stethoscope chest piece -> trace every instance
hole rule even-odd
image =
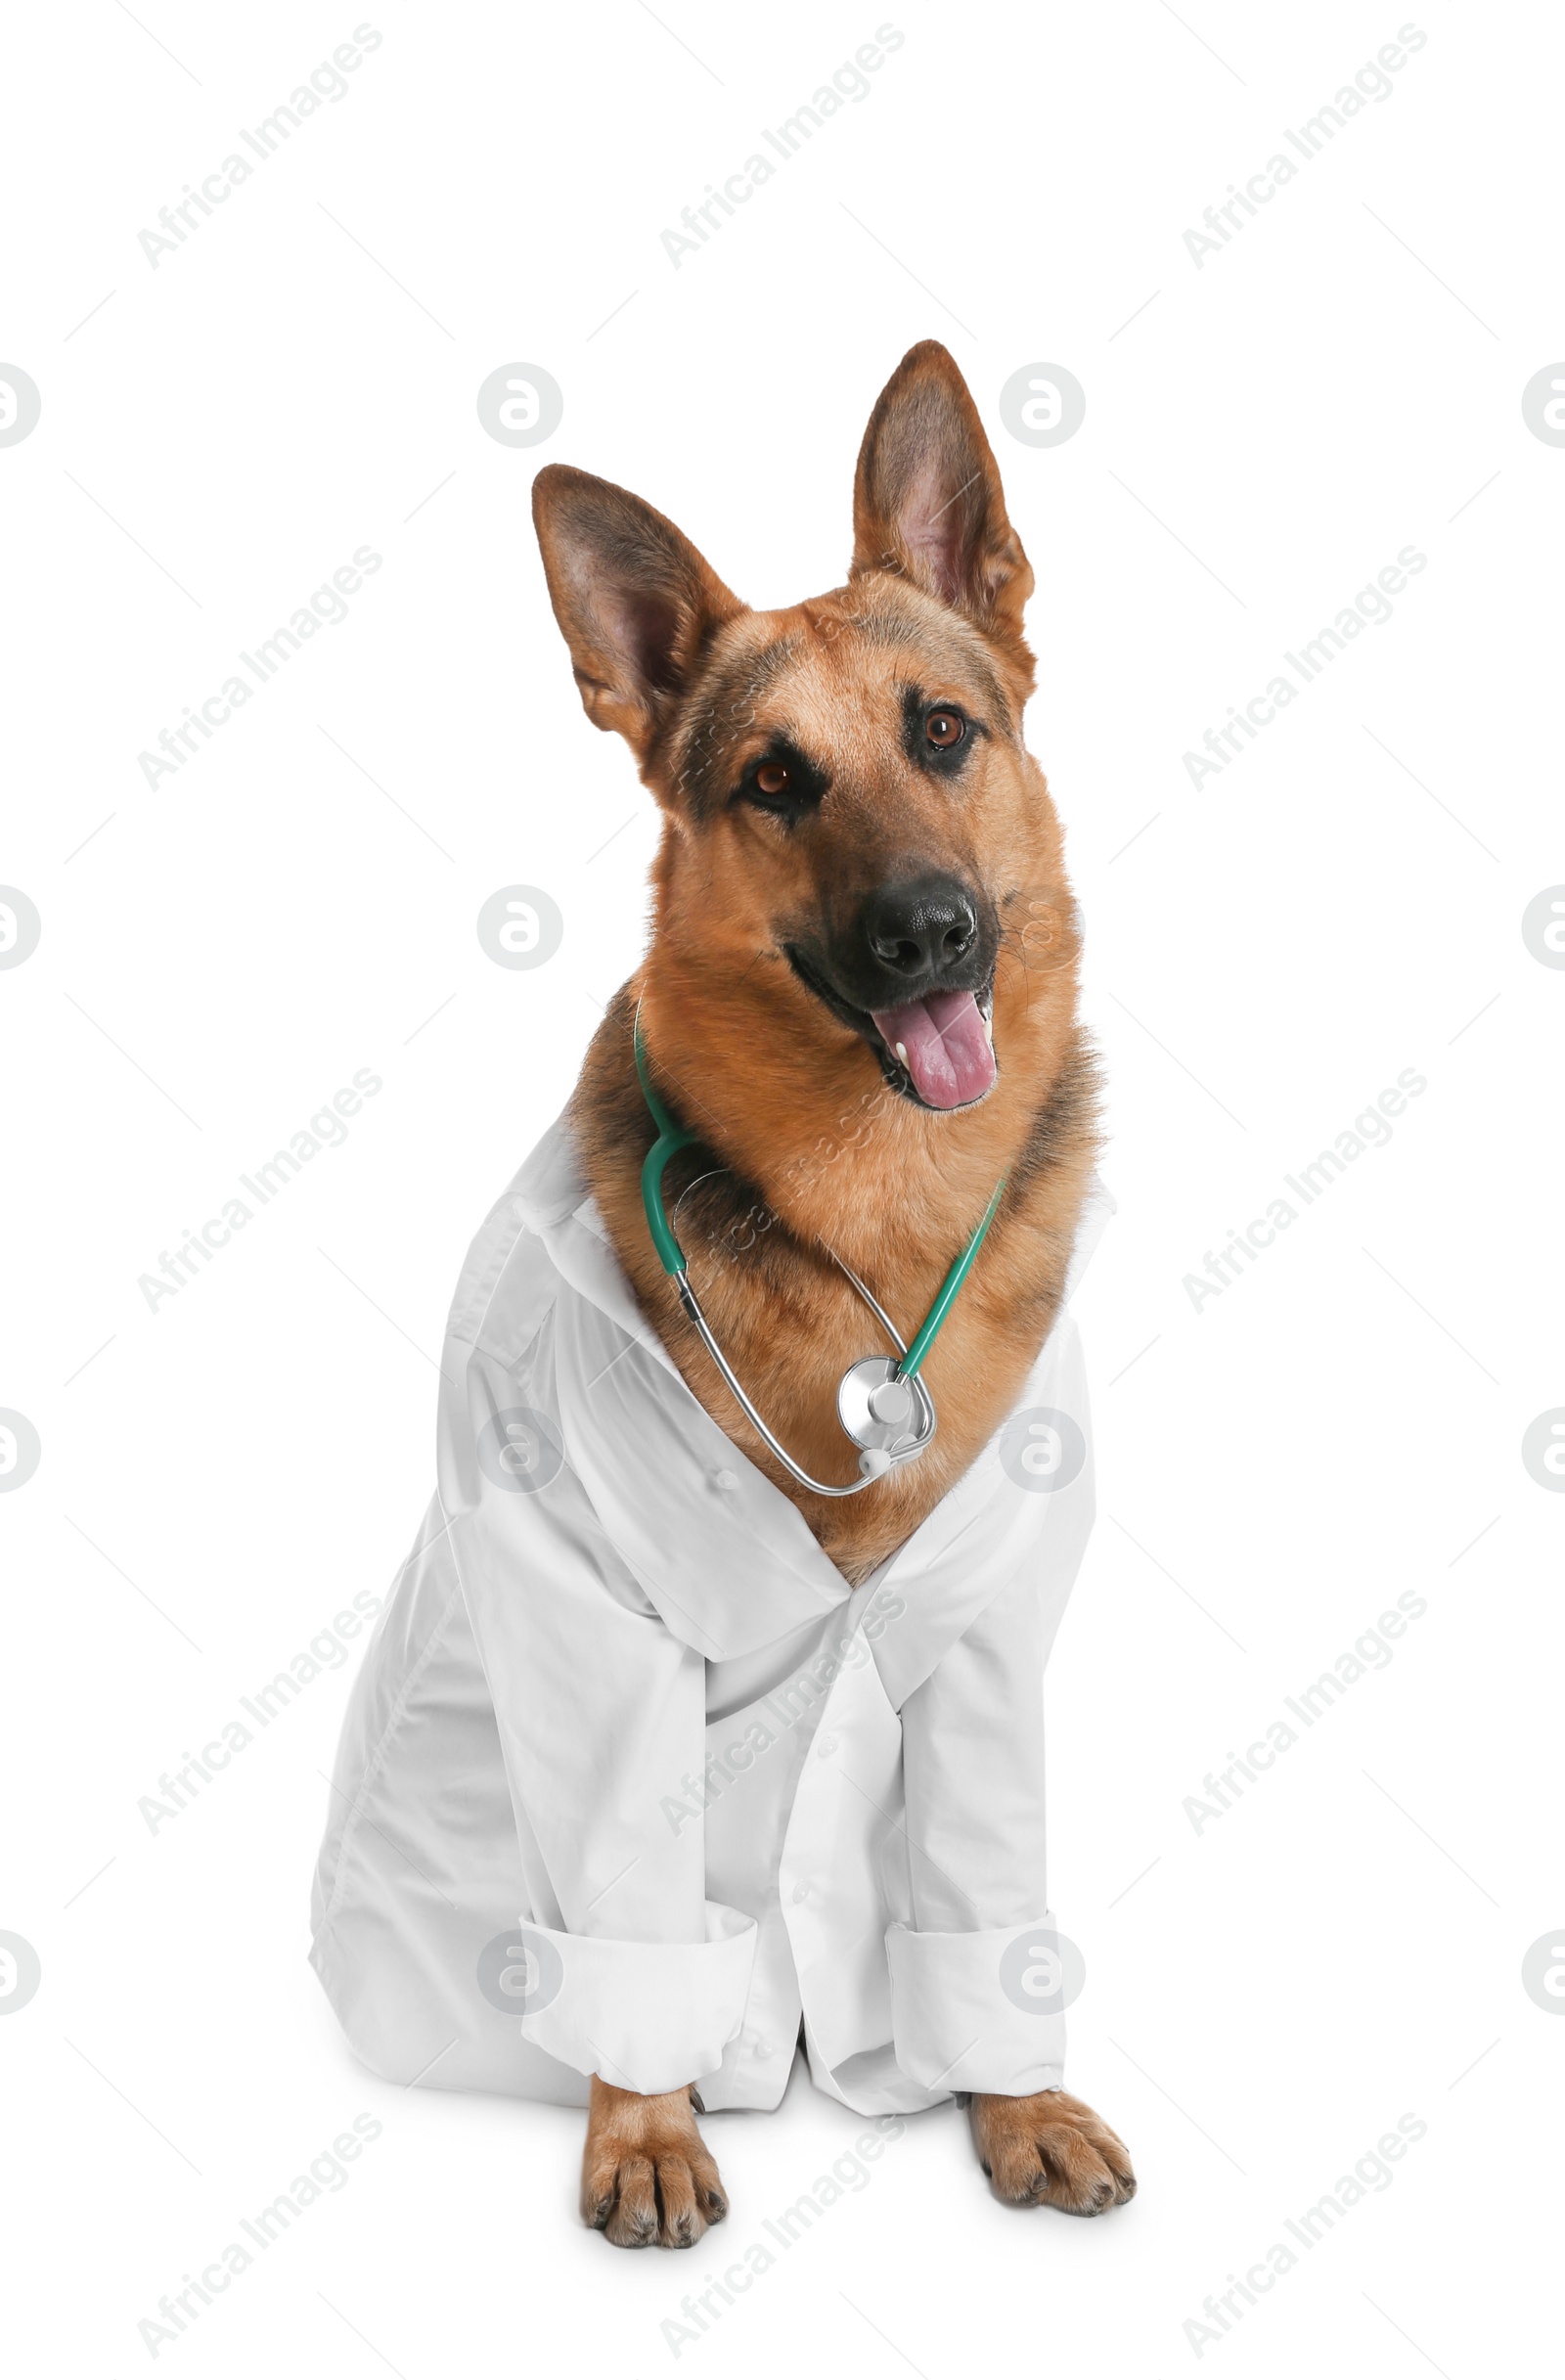
[[[876,1473],[892,1463],[922,1452],[934,1437],[936,1420],[933,1403],[919,1376],[901,1377],[897,1359],[876,1355],[855,1363],[840,1379],[837,1401],[839,1417],[847,1436],[870,1456],[883,1456],[884,1461],[861,1465],[861,1470]]]
[[[660,1179],[669,1157],[697,1139],[693,1130],[679,1127],[651,1084],[637,1010],[632,1042],[637,1072],[657,1135],[642,1162],[642,1192],[650,1237],[686,1313],[747,1419],[788,1475],[813,1494],[832,1498],[855,1495],[896,1465],[916,1459],[931,1444],[937,1429],[935,1408],[921,1377],[923,1360],[983,1242],[1006,1187],[1002,1174],[977,1229],[950,1270],[922,1325],[908,1346],[871,1290],[839,1258],[835,1261],[897,1346],[898,1357],[872,1356],[852,1364],[839,1384],[837,1403],[842,1428],[860,1451],[857,1479],[841,1485],[816,1480],[788,1454],[748,1396],[705,1317],[663,1204]]]

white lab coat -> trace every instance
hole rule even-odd
[[[455,1296],[443,1354],[435,1497],[369,1644],[346,1716],[313,1899],[314,1962],[355,2052],[383,2078],[583,2104],[591,2075],[648,2093],[696,2082],[707,2109],[778,2105],[801,2031],[817,2086],[865,2115],[926,2108],[967,2088],[1022,2093],[1061,2083],[1064,2031],[1045,1888],[1042,1673],[1092,1524],[1093,1485],[1086,1392],[1076,1329],[1063,1308],[1019,1401],[1018,1413],[896,1554],[854,1592],[795,1509],[709,1418],[636,1306],[561,1121],[549,1131],[474,1239]],[[1080,1425],[1056,1487],[1014,1445],[1038,1407]],[[1068,1295],[1112,1203],[1096,1190],[1078,1233]]]

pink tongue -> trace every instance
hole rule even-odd
[[[988,1092],[998,1077],[995,1059],[976,1001],[971,992],[936,992],[899,1009],[872,1011],[874,1023],[893,1053],[901,1055],[919,1097],[931,1107],[952,1108],[978,1100]]]

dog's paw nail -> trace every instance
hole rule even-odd
[[[657,2221],[655,2215],[649,2212],[630,2215],[621,2206],[616,2219],[611,2218],[607,2225],[607,2234],[612,2244],[629,2248],[643,2248],[657,2237]]]

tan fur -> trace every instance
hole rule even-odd
[[[929,341],[910,352],[874,409],[858,463],[853,568],[846,586],[779,612],[749,611],[672,524],[625,491],[559,466],[539,473],[533,503],[553,599],[589,717],[625,735],[664,814],[650,950],[594,1037],[571,1111],[587,1176],[622,1268],[692,1389],[727,1433],[797,1506],[843,1576],[857,1584],[903,1543],[973,1460],[1016,1398],[1054,1317],[1096,1145],[1095,1071],[1076,1017],[1078,943],[1059,825],[1041,770],[1022,745],[1021,713],[1035,676],[1020,618],[1034,574],[1005,510],[998,471],[967,390],[946,351]],[[982,886],[1002,928],[992,1010],[999,1082],[975,1107],[932,1113],[890,1088],[870,1046],[798,979],[784,951],[886,882],[922,868]],[[659,1094],[700,1143],[669,1164],[664,1199],[707,1317],[755,1403],[798,1462],[831,1484],[856,1477],[856,1456],[836,1421],[836,1382],[856,1358],[890,1350],[840,1266],[852,1267],[911,1339],[1005,1174],[1006,1199],[923,1371],[940,1415],[934,1447],[851,1499],[819,1498],[792,1481],[744,1418],[684,1314],[648,1235],[639,1174],[654,1131],[635,1076],[631,1031],[637,1010]],[[1033,2101],[976,2100],[973,2123],[1002,2193],[1072,2204],[1096,2189],[1117,2141],[1080,2103],[1051,2093]],[[607,2236],[666,2239],[657,2177],[699,2148],[687,2098],[655,2099],[650,2147],[636,2148],[634,2097],[595,2082],[584,2200],[601,2209],[611,2164],[621,2176]],[[727,791],[781,734],[827,774],[830,791],[806,831],[791,831]],[[902,706],[910,684],[985,723],[958,787],[933,780],[905,750]]]
[[[1049,2204],[1077,2215],[1093,2216],[1135,2196],[1137,2185],[1129,2155],[1119,2137],[1090,2106],[1060,2089],[1019,2097],[974,2093],[968,2115],[978,2158],[998,2199],[1016,2205]]]
[[[650,2096],[624,2090],[596,2076],[592,2079],[588,2130],[583,2161],[580,2203],[583,2222],[619,2246],[690,2247],[729,2211],[715,2163],[697,2131],[690,2089]]]

